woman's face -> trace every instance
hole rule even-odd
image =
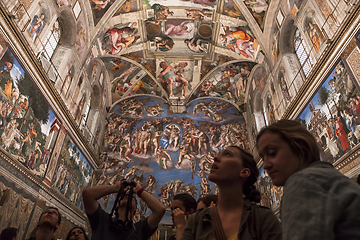
[[[70,240],[85,240],[84,232],[79,228],[76,228],[72,230],[70,234]]]
[[[266,132],[261,135],[258,141],[258,149],[260,157],[263,159],[263,164],[264,168],[272,179],[274,185],[279,186],[284,186],[287,180],[291,175],[300,170],[301,161],[299,157],[292,152],[290,147],[288,143],[281,139],[281,137],[277,134]]]
[[[243,168],[243,167],[240,150],[234,147],[228,147],[220,152],[214,159],[214,162],[211,169],[209,176],[209,180],[213,182],[218,183],[225,181],[232,181],[237,179],[240,177],[240,173]]]

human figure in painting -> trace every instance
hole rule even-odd
[[[61,93],[64,97],[65,96],[71,84],[72,80],[72,70],[70,69],[69,68],[68,73],[65,77],[61,90]]]
[[[183,21],[179,24],[168,24],[165,33],[165,35],[172,36],[181,36],[185,34],[191,33],[194,29],[194,23],[191,21]]]
[[[85,102],[86,95],[84,94],[80,100],[78,105],[77,108],[75,115],[75,120],[79,120],[81,117],[82,112]]]
[[[253,58],[254,56],[255,49],[253,48],[253,44],[254,40],[250,35],[243,30],[230,31],[228,27],[223,27],[225,31],[225,34],[220,34],[220,38],[222,41],[224,46],[227,46],[227,48],[244,56],[247,58]]]
[[[129,77],[131,75],[136,72],[139,68],[137,65],[133,64],[131,64],[131,66],[129,68],[125,69],[123,73],[119,76],[115,78],[110,82],[112,83],[117,82],[121,83],[125,83]]]
[[[336,158],[339,152],[339,149],[336,143],[336,141],[331,140],[328,134],[326,133],[325,132],[326,143],[329,149],[331,154],[334,157],[332,158]]]
[[[105,34],[103,38],[103,40],[102,49],[110,51],[107,53],[112,54],[117,54],[123,49],[127,47],[132,43],[134,43],[137,39],[137,37],[135,36],[137,32],[137,28],[135,28],[137,25],[136,21],[127,25],[123,25],[117,26],[108,30]]]
[[[211,164],[212,166],[214,156],[213,152],[209,151],[208,151],[207,155],[202,156],[200,160],[200,162],[198,168],[198,173],[197,175],[202,178],[204,176],[209,174],[211,169]]]
[[[172,161],[172,159],[170,155],[160,146],[158,149],[157,153],[157,157],[159,166],[165,170],[169,169],[168,168],[168,167]]]
[[[66,5],[64,6],[66,6],[70,5],[69,4],[68,0],[57,0],[57,3],[59,7]]]
[[[265,20],[265,14],[268,7],[267,1],[265,0],[255,0],[257,1],[251,0],[245,0],[244,2],[247,7],[250,11],[255,19],[259,25],[262,30],[264,28]]]
[[[13,84],[13,80],[10,74],[11,70],[12,70],[13,64],[9,62],[5,62],[6,68],[6,69],[1,72],[0,75],[0,86],[2,89],[2,93],[7,96],[7,97],[10,101],[12,93],[12,89],[14,88]]]
[[[1,138],[2,146],[6,148],[9,148],[13,142],[16,135],[19,134],[20,136],[20,134],[17,128],[19,124],[16,121],[16,119],[12,119],[11,121],[6,124],[4,131],[1,135]]]
[[[207,177],[203,177],[200,185],[201,190],[200,191],[200,195],[198,196],[203,197],[208,194],[211,193],[210,186],[209,182]]]
[[[193,37],[194,38],[184,40],[188,47],[191,51],[196,52],[198,53],[203,52],[207,53],[207,46],[208,42],[203,40],[202,39]]]
[[[119,14],[120,13],[129,13],[131,9],[131,6],[134,1],[135,0],[126,0],[128,1],[124,1],[126,2],[122,4],[115,14],[115,16]]]
[[[281,90],[283,95],[286,100],[290,101],[291,99],[290,93],[289,93],[287,85],[283,75],[281,74],[280,78],[280,82],[279,82]]]
[[[311,40],[316,51],[317,52],[319,51],[321,43],[323,42],[324,38],[324,37],[321,32],[317,25],[311,22],[309,22],[309,25],[307,31]]]
[[[161,36],[157,36],[153,38],[153,42],[154,40],[156,44],[156,48],[155,51],[159,51],[157,50],[164,51],[168,51],[172,49],[174,45],[174,43],[172,39],[166,36],[160,37]]]
[[[169,184],[164,184],[160,189],[160,194],[158,195],[160,199],[160,202],[168,209],[170,206],[171,202],[171,198],[170,194],[171,190],[171,185]]]
[[[175,195],[179,193],[180,193],[181,185],[185,182],[183,181],[178,180],[174,185],[173,191],[173,195]]]
[[[152,145],[154,152],[155,157],[157,154],[158,149],[160,146],[161,133],[161,131],[154,131],[153,133],[152,131],[151,140]]]
[[[216,0],[181,0],[181,1],[194,3],[195,4],[199,4],[204,6],[205,7],[213,7],[211,8],[215,7],[215,4]]]
[[[115,0],[90,0],[90,2],[92,6],[93,9],[99,11],[106,8],[108,5],[109,4]]]
[[[186,15],[191,18],[198,22],[202,21],[202,20],[206,21],[210,21],[211,19],[212,12],[206,9],[199,10],[195,9],[185,9]]]
[[[177,148],[179,143],[180,133],[180,132],[179,128],[175,125],[171,125],[172,127],[171,126],[170,131],[169,146],[167,147]]]
[[[139,169],[139,167],[138,166],[134,166],[130,168],[124,177],[127,181],[128,180],[135,175],[135,174]]]
[[[147,177],[146,185],[145,190],[149,192],[149,193],[153,193],[155,182],[156,184],[156,180],[155,177],[149,174]]]
[[[268,107],[266,108],[268,108],[269,120],[270,124],[276,121],[275,116],[274,108],[272,104],[270,103],[268,103]]]
[[[40,16],[36,15],[34,16],[30,27],[28,32],[31,37],[38,36],[39,36],[42,30],[45,23],[44,19],[45,17],[44,13],[41,13]]]
[[[53,184],[51,185],[56,186],[57,186],[58,181],[59,181],[63,171],[65,170],[64,159],[61,159],[60,163],[56,171],[55,170],[55,174],[53,178],[54,180],[53,179]]]
[[[153,22],[155,24],[159,24],[163,21],[166,21],[169,15],[173,16],[171,15],[175,14],[171,11],[170,11],[168,7],[157,3],[156,3],[151,6],[151,7],[154,11],[154,18],[152,18],[148,19],[149,22]]]
[[[265,0],[258,0],[254,1],[250,0],[245,0],[244,2],[246,6],[252,10],[252,11],[257,13],[259,14],[266,11],[268,7],[267,1]]]
[[[335,131],[336,129],[336,134],[339,138],[342,148],[343,151],[345,152],[349,147],[349,145],[347,139],[347,135],[344,129],[344,127],[340,120],[341,117],[339,116],[337,116],[336,120]]]
[[[130,156],[132,152],[131,144],[131,140],[130,133],[128,133],[122,138],[119,144],[120,151],[119,152],[119,157],[122,158],[122,155],[124,151],[124,158],[129,162],[131,161]]]
[[[240,92],[245,93],[246,91],[247,86],[248,78],[250,74],[249,66],[245,65],[240,67],[240,71],[239,75],[240,75],[237,82],[236,83],[236,87],[237,89],[236,94],[239,98],[240,96]]]
[[[179,83],[178,87],[176,88],[183,87],[183,96],[181,98],[185,99],[188,88],[188,80],[186,80],[183,76],[184,70],[185,72],[184,68],[180,68],[176,73],[175,79],[177,83]]]
[[[159,78],[161,82],[166,83],[164,82],[168,83],[168,88],[170,97],[173,97],[173,83],[176,76],[174,72],[174,68],[169,64],[168,64],[164,61],[162,61],[159,66],[162,68],[162,69],[158,77]]]

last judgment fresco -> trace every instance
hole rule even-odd
[[[186,192],[197,198],[210,193],[215,193],[216,187],[208,181],[207,176],[210,172],[213,157],[223,148],[230,145],[238,145],[245,149],[249,149],[247,141],[247,133],[243,116],[233,104],[217,98],[192,101],[188,106],[185,114],[173,114],[163,99],[149,96],[127,98],[112,109],[109,117],[101,156],[102,164],[102,170],[97,173],[93,184],[111,184],[122,178],[139,181],[146,190],[158,196],[161,202],[169,209],[172,197],[178,193]],[[109,203],[110,198],[102,199],[102,204],[109,209],[113,205]],[[147,212],[143,209],[143,215]]]

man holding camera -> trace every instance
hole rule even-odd
[[[83,190],[83,199],[84,205],[92,230],[92,240],[114,240],[118,239],[125,240],[146,240],[152,236],[164,214],[166,209],[154,196],[142,189],[140,184],[132,182],[131,184],[122,180],[113,185],[99,185],[87,188]],[[120,200],[115,210],[115,218],[112,217],[101,208],[97,200],[107,195],[114,193],[118,193],[121,187],[125,187],[125,197]],[[136,209],[137,202],[134,196],[131,197],[132,201],[131,205],[127,204],[129,197],[129,191],[132,186],[134,191],[148,206],[152,212],[147,218],[134,224],[132,222]],[[129,205],[131,206],[131,209],[127,209]],[[126,212],[128,212],[128,216],[126,216]]]

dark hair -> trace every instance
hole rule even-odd
[[[76,226],[72,228],[69,232],[66,238],[66,240],[69,240],[70,239],[70,235],[73,230],[78,228],[82,230],[83,234],[84,234],[85,240],[89,240],[88,236],[86,235],[85,231],[82,227]]]
[[[208,207],[210,207],[212,201],[215,205],[216,204],[218,200],[218,196],[214,194],[209,194],[205,196],[198,199],[197,203],[200,203],[201,201]]]
[[[256,143],[258,144],[260,138],[264,133],[268,132],[279,135],[283,141],[287,142],[292,152],[300,158],[300,168],[306,167],[311,163],[316,161],[320,161],[320,151],[315,138],[305,127],[305,126],[298,122],[293,120],[280,120],[262,129],[259,133],[256,139]]]
[[[12,239],[16,238],[17,233],[18,229],[13,227],[10,227],[3,229],[0,235],[0,240],[14,240]]]
[[[357,181],[356,181],[360,186],[360,173],[357,177]]]
[[[50,207],[46,209],[41,215],[39,219],[40,220],[43,215],[46,214],[49,209],[53,209],[57,211],[58,213],[58,221],[57,222],[60,226],[61,220],[61,216],[59,211],[58,208],[54,207]]]
[[[240,152],[240,156],[244,167],[249,169],[250,171],[250,175],[246,180],[243,186],[243,193],[250,201],[254,202],[259,203],[261,198],[260,193],[256,188],[254,184],[257,182],[259,174],[259,170],[258,169],[257,164],[252,154],[251,154],[238,146],[230,146],[228,147],[233,147],[238,149]]]
[[[191,208],[192,209],[195,211],[197,207],[197,203],[195,199],[189,194],[186,193],[176,194],[173,200],[178,200],[182,202],[185,208],[186,212],[190,212]]]

